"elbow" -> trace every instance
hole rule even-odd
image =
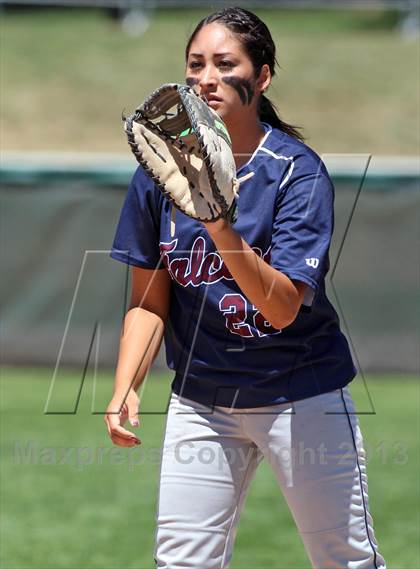
[[[300,304],[293,305],[283,306],[274,314],[273,314],[271,319],[269,320],[271,325],[275,328],[281,330],[287,327],[292,324],[295,320],[299,312]]]
[[[273,317],[270,322],[276,329],[283,329],[291,325],[295,320],[299,312],[303,299],[306,288],[305,283],[298,283],[294,282],[290,287],[286,295],[278,299],[278,303],[276,303],[276,309],[272,315]]]
[[[296,314],[288,316],[283,314],[280,316],[270,320],[270,324],[275,328],[279,330],[280,330],[284,329],[293,323],[296,317]]]
[[[166,317],[162,314],[155,311],[146,309],[138,306],[131,306],[127,311],[126,316],[129,316],[131,318],[137,315],[141,318],[143,323],[147,326],[148,325],[155,329],[159,333],[163,334],[165,327],[166,321]]]
[[[168,318],[168,310],[165,310],[165,307],[157,307],[145,305],[140,306],[138,305],[130,304],[127,309],[127,313],[131,311],[137,311],[145,315],[147,314],[146,318],[152,318],[156,319],[161,322],[164,328]]]

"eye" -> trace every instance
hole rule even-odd
[[[191,61],[189,64],[189,68],[194,70],[195,69],[199,69],[201,67],[201,63],[199,61],[195,60],[196,61]]]
[[[234,63],[228,60],[221,60],[219,63],[219,67],[226,69],[230,69],[234,67]]]

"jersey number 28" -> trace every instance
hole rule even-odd
[[[270,324],[256,307],[252,304],[252,326],[246,322],[248,316],[247,301],[243,295],[236,293],[234,294],[227,294],[223,296],[219,303],[219,307],[225,318],[226,327],[233,333],[245,337],[260,337],[282,333],[281,331]]]

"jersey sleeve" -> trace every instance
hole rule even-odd
[[[159,262],[160,258],[159,242],[160,228],[160,217],[155,185],[145,173],[143,169],[139,167],[136,171],[129,186],[120,214],[110,254],[112,258],[123,262],[127,264],[149,269],[164,268]]]
[[[334,189],[326,169],[320,158],[318,164],[315,159],[307,160],[303,157],[301,165],[296,161],[293,172],[288,182],[280,186],[276,206],[270,254],[270,264],[284,273],[291,279],[298,280],[309,285],[303,303],[306,307],[311,305],[320,283],[324,278],[329,268],[329,249],[334,223],[333,219]]]

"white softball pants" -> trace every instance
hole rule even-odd
[[[265,458],[269,461],[295,521],[313,568],[320,569],[385,569],[385,561],[378,551],[368,504],[366,465],[362,437],[350,392],[345,388],[292,403],[250,409],[210,408],[172,393],[167,419],[162,455],[158,504],[155,555],[156,567],[168,569],[227,569],[231,558],[237,526],[250,483],[261,460]],[[275,569],[283,567],[279,549]]]

